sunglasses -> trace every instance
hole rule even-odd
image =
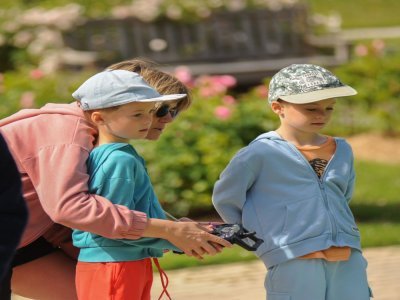
[[[155,113],[155,116],[159,118],[161,118],[167,116],[169,113],[171,117],[174,118],[178,115],[179,111],[177,108],[170,108],[169,105],[162,105],[160,108],[159,107]]]

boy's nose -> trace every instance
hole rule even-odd
[[[151,115],[147,116],[148,117],[144,120],[144,124],[148,125],[149,126],[150,126],[153,120],[153,116]]]
[[[317,112],[317,116],[322,118],[327,116],[328,114],[329,113],[323,110],[321,110]]]

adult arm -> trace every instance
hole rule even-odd
[[[189,255],[198,257],[205,253],[212,255],[218,253],[219,249],[211,244],[212,242],[227,247],[231,247],[230,243],[209,233],[201,226],[195,223],[180,223],[164,220],[148,219],[145,213],[131,210],[124,206],[111,203],[108,199],[97,195],[88,194],[88,184],[89,177],[87,173],[86,162],[89,154],[87,150],[75,145],[66,144],[55,147],[42,148],[37,157],[23,163],[26,164],[36,164],[35,167],[26,167],[27,170],[38,170],[34,173],[29,174],[36,189],[43,208],[53,221],[68,227],[94,233],[112,239],[137,239],[141,237],[153,237],[166,239]]]
[[[93,195],[89,194],[87,185],[89,178],[87,173],[86,162],[88,155],[87,150],[74,144],[67,144],[63,145],[46,147],[41,149],[36,157],[24,162],[27,170],[31,170],[30,177],[35,187],[42,206],[45,211],[54,222],[72,228],[95,233],[113,239],[119,238],[136,239],[142,236],[143,231],[147,224],[147,217],[145,213],[129,210],[126,206],[115,205],[105,198],[97,195]],[[35,166],[29,166],[29,164],[35,164]]]

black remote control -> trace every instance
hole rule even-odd
[[[214,225],[214,229],[211,233],[224,239],[228,241],[232,244],[236,244],[249,251],[256,251],[263,242],[263,240],[255,236],[256,232],[250,232],[243,227],[242,225],[238,224],[220,224]],[[173,253],[179,254],[183,254],[183,252],[173,251]]]
[[[233,244],[236,244],[249,251],[256,251],[261,244],[264,243],[262,239],[256,237],[256,232],[250,232],[243,227],[242,225],[238,224],[221,224],[216,226],[215,224],[214,229],[211,233],[220,237],[228,241]]]

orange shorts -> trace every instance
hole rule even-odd
[[[83,300],[107,300],[111,299],[116,300],[137,299],[146,300],[150,300],[150,294],[153,278],[152,264],[150,259],[144,259],[138,261],[94,263],[78,262],[76,269],[76,284],[78,299]]]

